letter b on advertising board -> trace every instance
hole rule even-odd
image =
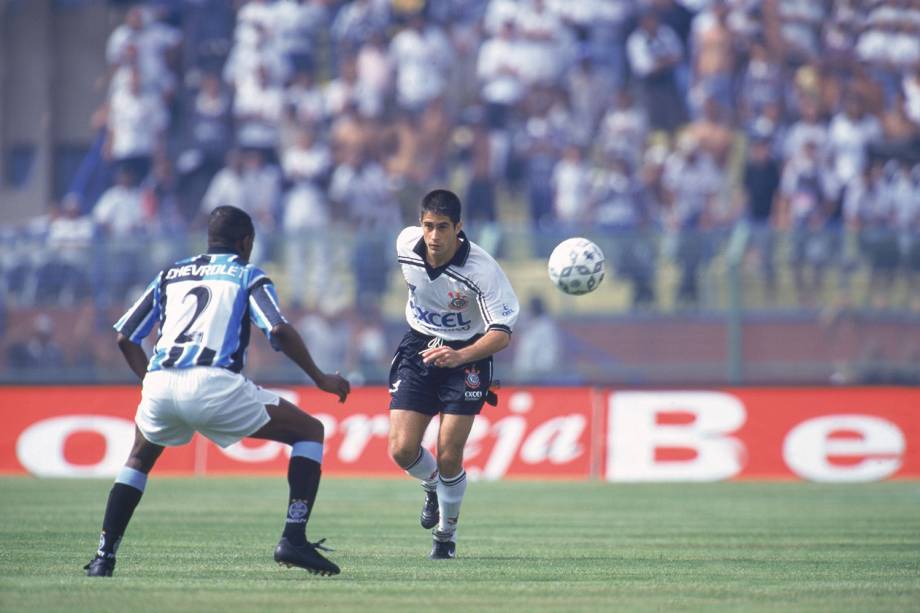
[[[743,444],[731,435],[744,424],[746,417],[744,406],[735,396],[721,392],[700,391],[680,392],[615,392],[609,398],[607,478],[612,481],[711,481],[731,478],[742,470],[745,450]]]

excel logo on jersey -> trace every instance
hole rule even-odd
[[[467,298],[459,291],[454,292],[448,292],[449,302],[449,309],[456,311],[462,310],[467,306],[468,302]]]
[[[470,320],[465,319],[462,312],[458,312],[440,313],[436,311],[429,311],[410,301],[410,305],[412,309],[414,317],[420,322],[432,328],[453,329],[465,330],[469,328],[471,324]]]

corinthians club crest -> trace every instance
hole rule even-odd
[[[449,308],[452,310],[458,311],[462,310],[466,307],[468,300],[460,291],[452,292],[448,292],[449,300]]]
[[[479,371],[474,364],[469,368],[465,369],[466,376],[465,381],[466,387],[470,389],[476,389],[480,387],[481,379],[480,381]]]

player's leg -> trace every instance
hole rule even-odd
[[[282,537],[275,551],[275,559],[280,563],[299,566],[315,573],[328,574],[337,574],[340,568],[316,551],[317,545],[309,543],[306,538],[306,527],[315,504],[321,476],[324,436],[324,429],[321,422],[289,402],[281,399],[278,405],[265,405],[271,420],[250,436],[254,438],[271,440],[291,445],[292,449],[288,469],[289,496],[286,519]]]
[[[434,534],[434,545],[430,558],[454,558],[456,532],[460,509],[467,485],[466,473],[463,468],[463,451],[476,415],[466,415],[442,413],[438,438],[437,460],[440,477],[437,486],[440,520]]]
[[[438,523],[438,501],[437,496],[438,468],[434,456],[421,445],[425,431],[433,416],[410,410],[390,409],[389,452],[394,461],[409,475],[420,481],[426,495],[420,518],[421,525],[428,530]]]
[[[148,474],[165,448],[148,441],[136,427],[134,444],[127,462],[118,475],[108,497],[98,549],[95,557],[85,568],[88,576],[111,576],[114,569],[117,550],[129,522],[144,492]]]
[[[420,353],[427,345],[426,339],[410,332],[403,339],[392,361],[389,379],[391,400],[390,406],[389,453],[395,462],[411,476],[419,480],[425,493],[425,499],[420,517],[420,524],[428,530],[436,525],[438,520],[438,505],[436,489],[438,475],[436,462],[433,455],[421,445],[425,431],[433,416],[439,412],[440,402],[436,393],[437,383],[434,379],[433,369],[429,369],[423,362]]]

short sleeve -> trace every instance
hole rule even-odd
[[[271,280],[260,269],[254,269],[248,286],[249,296],[250,319],[264,334],[275,350],[280,350],[270,332],[276,325],[287,322],[280,310],[278,298],[275,288]]]
[[[481,314],[487,330],[500,330],[511,334],[519,315],[520,309],[517,297],[508,278],[497,263],[493,263],[493,270],[488,274],[481,275],[478,284],[481,291],[478,298]]]
[[[154,324],[160,318],[160,302],[159,297],[161,276],[161,272],[146,288],[143,294],[119,320],[113,326],[116,331],[129,338],[132,342],[139,343],[150,333]]]

